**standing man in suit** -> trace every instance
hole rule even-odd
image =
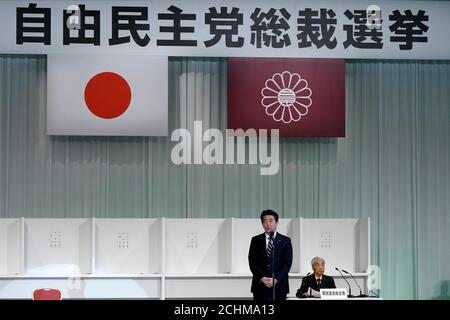
[[[320,257],[314,257],[311,261],[311,265],[314,273],[310,275],[303,278],[301,285],[296,294],[297,297],[302,298],[309,297],[308,290],[310,288],[316,291],[320,291],[321,288],[336,288],[334,280],[331,276],[324,275],[325,267],[325,260]]]
[[[286,300],[286,297],[289,292],[289,279],[288,274],[292,264],[292,246],[290,238],[277,232],[278,222],[279,216],[274,210],[263,210],[260,217],[264,233],[252,237],[248,257],[250,269],[253,275],[252,280],[251,290],[254,300],[264,301],[271,300]]]

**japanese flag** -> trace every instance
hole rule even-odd
[[[48,55],[47,64],[47,135],[88,135],[141,136],[166,136],[168,129],[168,57],[145,56],[87,55]]]

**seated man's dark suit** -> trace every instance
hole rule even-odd
[[[316,277],[314,273],[310,275],[303,278],[302,281],[300,288],[297,291],[296,296],[300,298],[304,296],[302,295],[310,289],[308,288],[311,288],[316,291],[320,291],[321,288],[336,288],[336,286],[334,280],[331,276],[322,275],[321,278],[320,289],[316,281]]]
[[[267,258],[266,253],[266,240],[265,233],[252,237],[248,256],[250,269],[253,275],[252,280],[251,292],[253,293],[256,300],[272,300],[272,288],[268,288],[260,281],[264,277],[272,277],[272,272],[269,266],[270,262]],[[275,264],[274,273],[277,283],[275,286],[275,300],[285,300],[286,296],[289,292],[289,279],[288,274],[292,264],[292,246],[290,238],[279,233],[277,233],[274,239],[274,250],[275,254],[274,259]]]

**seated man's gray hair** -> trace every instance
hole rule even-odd
[[[325,260],[323,258],[319,257],[314,257],[311,261],[311,265],[314,266],[314,264],[321,261],[325,264]]]

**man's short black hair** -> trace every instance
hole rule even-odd
[[[279,217],[277,213],[274,211],[270,209],[265,209],[267,210],[263,210],[260,217],[261,221],[262,222],[263,222],[264,216],[270,215],[274,217],[275,221],[278,222]]]

